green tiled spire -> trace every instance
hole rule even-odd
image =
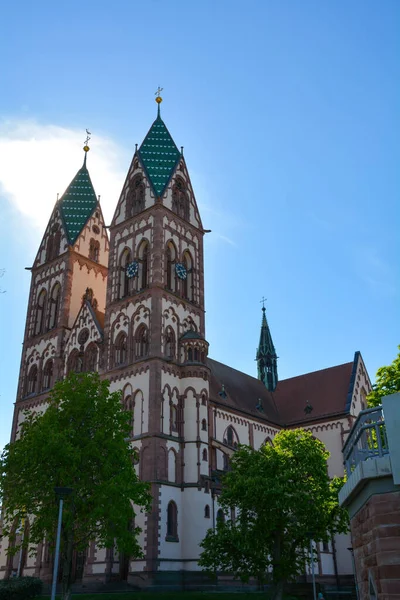
[[[157,196],[162,196],[177,163],[181,155],[159,113],[156,120],[153,123],[149,131],[139,149],[139,155],[155,192]]]
[[[59,201],[59,207],[65,226],[68,237],[69,244],[74,244],[81,231],[97,205],[97,198],[86,165],[86,153],[83,167],[79,170]]]
[[[263,312],[261,329],[259,346],[257,350],[256,358],[258,366],[258,378],[262,381],[269,391],[274,391],[278,383],[277,360],[277,356],[266,317],[266,310],[263,305],[262,312]]]

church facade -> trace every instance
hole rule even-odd
[[[83,165],[54,208],[31,270],[32,277],[11,439],[15,439],[25,410],[44,411],[51,386],[72,371],[98,371],[111,382],[111,390],[121,390],[123,404],[132,414],[131,444],[138,450],[137,473],[150,484],[153,498],[151,513],[137,515],[144,558],[139,560],[119,556],[114,549],[99,549],[93,540],[84,553],[74,557],[74,576],[77,581],[102,582],[119,579],[139,584],[147,577],[166,571],[198,571],[199,543],[217,520],[235,518],[235,514],[223,514],[217,503],[220,478],[239,443],[256,448],[270,442],[282,428],[304,427],[324,442],[330,452],[329,475],[343,475],[342,445],[370,389],[369,377],[359,351],[348,363],[286,380],[278,381],[277,358],[264,307],[262,311],[260,340],[257,355],[258,374],[255,378],[209,358],[205,327],[203,227],[186,163],[160,116],[160,101],[158,96],[158,114],[142,144],[135,151],[110,227],[106,229],[101,209],[86,164],[87,146]],[[321,579],[333,582],[352,573],[349,536],[338,536],[329,543],[319,545],[317,571]],[[43,541],[34,557],[23,556],[22,573],[51,581],[52,565],[51,551]],[[9,577],[17,570],[19,557],[7,557],[7,539],[0,540],[0,577]]]

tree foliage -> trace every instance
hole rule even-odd
[[[147,484],[139,481],[134,469],[135,450],[131,449],[127,440],[130,434],[130,415],[122,409],[119,392],[109,393],[109,381],[101,381],[97,373],[73,374],[55,385],[50,395],[47,410],[42,414],[38,412],[25,413],[25,419],[20,427],[18,439],[5,447],[0,460],[0,492],[3,499],[3,534],[15,539],[15,526],[26,514],[30,518],[29,539],[24,539],[24,545],[37,544],[45,539],[54,547],[58,513],[58,504],[55,497],[54,487],[70,487],[74,492],[65,498],[61,546],[63,577],[63,598],[69,598],[70,578],[73,549],[85,550],[90,540],[95,540],[100,547],[113,547],[115,543],[120,551],[133,556],[141,556],[141,551],[137,541],[138,527],[132,527],[135,511],[133,504],[141,510],[149,510],[150,498]],[[11,552],[19,550],[16,544]]]
[[[327,470],[327,459],[329,455],[323,444],[309,433],[301,429],[281,432],[275,437],[273,446],[266,445],[257,451],[242,445],[232,458],[231,469],[223,478],[222,491],[218,501],[227,514],[232,506],[238,509],[236,521],[218,522],[216,531],[209,530],[201,545],[203,549],[199,564],[208,571],[220,570],[230,572],[245,582],[254,577],[261,583],[268,579],[267,572],[271,572],[279,598],[284,583],[304,571],[311,539],[315,541],[328,541],[332,534],[349,530],[347,512],[339,507],[337,494],[342,482],[338,477],[330,482]]]
[[[376,382],[373,386],[372,390],[367,397],[368,407],[375,407],[381,405],[383,397],[400,391],[400,345],[398,346],[399,352],[397,356],[394,360],[391,365],[382,367],[378,369],[376,377]]]

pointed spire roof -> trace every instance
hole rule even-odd
[[[158,113],[157,118],[153,123],[139,149],[139,155],[155,193],[158,197],[162,196],[174,170],[181,156],[179,151],[160,115],[160,108],[158,105]]]
[[[273,358],[277,358],[277,357],[269,327],[266,317],[266,310],[263,305],[262,312],[263,312],[262,319],[260,338],[259,346],[257,352],[257,359],[262,357],[269,356]]]
[[[85,153],[84,164],[73,179],[60,199],[58,203],[63,220],[70,245],[74,244],[90,216],[91,216],[98,202],[86,165],[86,150]]]

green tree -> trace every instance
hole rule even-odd
[[[86,549],[90,540],[95,540],[100,547],[113,547],[115,542],[121,552],[137,557],[142,555],[137,539],[140,528],[132,526],[136,510],[149,510],[151,500],[147,484],[139,481],[134,469],[135,452],[127,440],[130,434],[129,415],[122,407],[119,392],[109,393],[109,381],[101,381],[97,373],[73,374],[56,384],[50,395],[48,409],[43,413],[25,413],[25,419],[21,425],[19,439],[5,447],[0,460],[0,493],[4,500],[3,513],[3,534],[15,538],[15,525],[27,514],[30,520],[29,539],[24,540],[25,547],[30,543],[37,544],[46,539],[54,548],[58,513],[58,504],[55,497],[54,487],[70,487],[74,492],[65,498],[61,542],[62,594],[64,600],[70,599],[72,551]],[[21,546],[16,545],[11,551],[16,553]]]
[[[397,356],[394,360],[391,365],[382,367],[378,369],[376,377],[376,383],[373,385],[372,390],[367,397],[368,407],[375,407],[381,405],[383,397],[400,391],[400,345],[398,346],[399,352]]]
[[[339,477],[330,482],[327,470],[327,459],[329,455],[322,443],[305,430],[282,431],[275,437],[273,446],[266,445],[257,451],[242,445],[232,458],[231,469],[223,478],[219,504],[228,514],[231,507],[238,508],[238,515],[235,521],[218,521],[216,531],[209,530],[201,545],[203,549],[199,564],[208,571],[220,570],[230,572],[243,581],[248,581],[252,576],[262,583],[273,578],[275,598],[282,598],[283,584],[303,572],[308,555],[311,539],[316,542],[329,540],[331,535],[348,530],[348,513],[339,507],[337,494],[341,484]]]

